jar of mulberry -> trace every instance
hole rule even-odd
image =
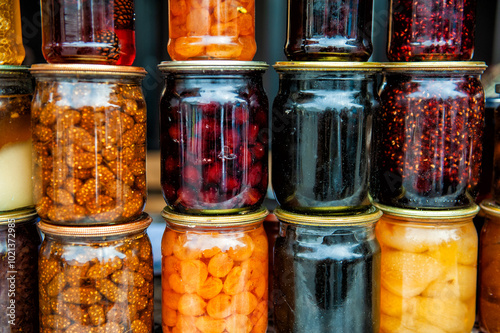
[[[25,50],[23,45],[22,36],[21,14],[20,7],[20,0],[4,0],[0,5],[0,65],[21,65],[25,56]]]
[[[310,60],[333,61],[367,61],[373,51],[371,38],[372,26],[372,1],[354,0],[340,0],[336,1],[320,0],[288,0],[287,40],[285,46],[285,54],[289,60],[305,61]]]
[[[47,63],[75,63],[119,65],[131,65],[136,57],[134,17],[135,19],[134,0],[101,0],[97,1],[75,0],[41,0],[42,26],[42,51]]]
[[[258,62],[209,61],[189,62],[164,62],[159,67],[165,77],[165,88],[160,104],[161,180],[163,194],[168,206],[178,212],[190,214],[232,214],[259,208],[266,194],[268,183],[268,100],[262,85],[262,76],[267,67],[266,63]]]
[[[469,62],[421,63],[390,63],[385,65],[385,78],[380,90],[380,110],[374,115],[372,175],[370,183],[370,193],[374,201],[385,205],[406,208],[437,209],[464,208],[474,203],[481,167],[482,143],[481,139],[484,125],[484,91],[479,77],[486,67],[483,63]]]
[[[161,246],[162,258],[162,320],[163,332],[177,331],[182,332],[245,332],[266,333],[268,320],[268,241],[263,225],[268,210],[263,209],[247,214],[211,217],[193,216],[176,213],[166,207],[162,214],[167,223]]]
[[[169,33],[168,52],[172,60],[206,60],[210,59],[227,60],[237,60],[248,61],[252,60],[256,52],[255,31],[255,0],[169,0]]]
[[[474,49],[476,14],[476,0],[450,0],[446,1],[424,0],[391,0],[389,6],[390,10],[387,55],[390,61],[447,61],[468,60],[472,59]]]
[[[38,264],[39,275],[40,331],[90,332],[96,330],[100,332],[153,332],[153,268],[152,247],[145,230],[153,220],[145,214],[135,221],[117,226],[76,227],[56,226],[42,221],[38,225],[45,237],[41,247]]]
[[[33,209],[32,186],[32,169],[31,165],[32,155],[31,126],[31,104],[33,92],[33,81],[27,67],[15,66],[0,66],[0,214],[11,214],[13,210],[24,210],[28,212]]]
[[[479,268],[478,277],[479,281],[478,298],[478,308],[479,322],[482,330],[491,333],[500,331],[500,319],[498,315],[500,308],[500,283],[498,276],[500,269],[500,207],[492,200],[486,200],[481,203],[482,212],[487,216],[480,235]]]
[[[32,107],[34,199],[38,213],[42,219],[54,224],[69,225],[115,224],[133,220],[141,215],[146,201],[146,179],[145,172],[146,150],[146,105],[140,84],[146,73],[142,68],[121,66],[60,64],[56,65],[34,65],[31,70],[37,81]]]
[[[479,210],[476,204],[467,208],[443,211],[410,210],[384,206],[379,206],[384,213],[376,228],[376,235],[382,249],[381,270],[381,333],[396,332],[402,330],[429,332],[471,332],[475,319],[477,261],[478,249],[478,236],[472,220]]]
[[[324,216],[313,216],[288,212],[278,208],[274,212],[280,223],[280,231],[274,247],[273,295],[274,311],[274,327],[277,333],[302,332],[379,333],[380,299],[380,248],[374,233],[375,224],[382,214],[379,210],[372,206],[366,212],[350,215]]]
[[[0,216],[0,302],[2,309],[0,313],[0,325],[2,332],[9,333],[19,332],[34,333],[39,332],[38,315],[38,250],[40,243],[40,237],[36,225],[37,218],[35,210],[24,212],[17,212]]]
[[[279,62],[274,66],[280,76],[280,88],[273,105],[272,118],[273,144],[272,165],[272,183],[277,201],[284,210],[307,214],[331,214],[341,211],[364,211],[370,206],[368,195],[369,159],[373,113],[378,104],[375,83],[376,79],[381,70],[380,64],[375,63],[333,62]]]

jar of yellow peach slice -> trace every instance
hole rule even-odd
[[[376,227],[376,235],[382,249],[381,270],[381,333],[396,332],[470,332],[474,324],[475,315],[478,238],[472,220],[479,210],[476,204],[465,209],[442,211],[429,211],[402,209],[378,205],[385,212]]]
[[[166,207],[162,215],[168,223],[162,241],[162,332],[218,332],[223,333],[244,332],[266,333],[268,316],[268,242],[263,223],[268,211],[264,209],[250,213],[229,216],[209,217],[193,216],[174,213]]]

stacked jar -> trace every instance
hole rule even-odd
[[[22,41],[20,4],[18,0],[8,0],[0,3],[0,151],[0,305],[3,310],[0,315],[0,325],[2,332],[38,332],[38,304],[37,261],[40,238],[36,227],[37,217],[32,196],[32,175],[31,164],[32,146],[30,120],[31,104],[33,93],[33,81],[28,68],[21,65],[24,59],[25,53]]]
[[[280,89],[273,105],[272,120],[272,185],[279,208],[274,211],[281,225],[275,245],[273,279],[274,328],[276,332],[305,332],[309,330],[321,332],[378,332],[380,312],[380,247],[375,237],[375,225],[381,214],[370,202],[368,192],[372,120],[378,106],[376,83],[381,70],[380,63],[367,62],[371,55],[372,1],[322,1],[288,0],[288,26],[285,53],[289,61],[277,63],[274,67],[280,77]]]
[[[381,332],[417,331],[470,332],[474,324],[477,253],[477,235],[471,221],[477,210],[475,203],[480,178],[485,99],[480,77],[486,67],[484,63],[471,61],[474,47],[475,1],[453,0],[439,3],[427,0],[391,0],[390,9],[387,56],[391,62],[384,64],[384,76],[380,91],[380,107],[374,116],[372,172],[370,183],[370,194],[374,202],[385,214],[377,228],[377,236],[382,247]]]
[[[33,146],[33,194],[37,212],[41,219],[38,226],[45,236],[39,252],[38,265],[40,332],[153,332],[153,267],[152,248],[146,230],[152,220],[144,211],[146,196],[146,104],[140,84],[147,73],[144,69],[130,66],[135,58],[134,19],[134,0],[89,2],[81,0],[66,0],[48,1],[42,0],[42,21],[43,53],[49,64],[32,65],[31,72],[36,80],[31,122]]]
[[[266,332],[268,319],[268,243],[263,223],[268,211],[261,207],[267,191],[268,181],[268,100],[263,87],[262,76],[268,67],[264,62],[252,61],[256,51],[255,34],[255,0],[169,0],[169,33],[168,52],[173,61],[164,61],[158,66],[165,79],[165,88],[161,98],[160,111],[161,187],[167,205],[162,214],[167,223],[162,242],[162,332]]]

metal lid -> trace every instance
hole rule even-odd
[[[141,232],[147,228],[152,222],[152,218],[148,214],[144,213],[137,220],[123,224],[103,226],[63,226],[53,225],[43,221],[38,222],[39,229],[44,233],[57,236],[74,237],[80,238],[85,237],[115,236],[121,235]]]
[[[187,73],[200,72],[204,73],[219,72],[236,72],[259,71],[263,71],[267,70],[269,66],[267,63],[259,61],[242,61],[220,60],[201,60],[199,61],[165,61],[158,65],[159,70],[163,72],[176,73]]]
[[[6,225],[12,222],[19,223],[24,222],[31,221],[37,218],[37,213],[35,209],[36,208],[28,208],[0,214],[0,226],[2,225]]]
[[[479,205],[473,204],[465,208],[459,209],[438,210],[420,209],[410,209],[398,208],[390,206],[386,206],[378,203],[373,204],[382,210],[385,215],[389,215],[394,218],[400,218],[405,219],[410,218],[413,220],[428,220],[431,222],[455,222],[461,219],[468,219],[474,217],[479,211]]]
[[[456,71],[460,72],[463,71],[476,71],[482,74],[487,67],[484,62],[460,61],[444,61],[442,62],[390,62],[381,64],[382,68],[387,72],[396,72],[419,71],[445,72]]]
[[[142,67],[124,66],[105,65],[89,64],[36,64],[31,66],[30,70],[33,75],[51,74],[66,75],[70,74],[100,76],[112,75],[113,76],[133,76],[144,77],[147,73]]]
[[[162,217],[168,222],[186,226],[210,226],[214,227],[236,226],[250,224],[264,220],[269,213],[264,207],[263,207],[256,211],[248,212],[243,212],[239,214],[229,215],[208,216],[190,215],[175,212],[166,206],[162,212]]]
[[[273,212],[280,221],[295,224],[315,226],[347,225],[356,225],[373,223],[378,221],[382,215],[382,212],[374,206],[371,206],[367,211],[356,214],[350,215],[310,215],[293,213],[283,210],[279,207]]]
[[[29,73],[29,67],[25,66],[4,65],[3,65],[0,65],[0,74],[2,74],[5,72],[18,72],[16,73],[22,72]]]
[[[303,61],[299,62],[293,61],[285,61],[283,62],[278,62],[273,66],[276,71],[338,71],[342,72],[359,71],[370,71],[379,72],[383,69],[380,63],[372,62],[317,62],[309,61],[307,62]]]
[[[480,203],[480,205],[481,209],[488,215],[494,216],[496,217],[500,217],[500,206],[497,205],[494,200],[485,200]]]

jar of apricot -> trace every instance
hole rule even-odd
[[[194,216],[176,213],[166,207],[162,214],[168,223],[162,241],[162,324],[163,332],[249,332],[262,333],[266,332],[268,319],[268,241],[263,225],[263,221],[268,213],[265,209],[238,215],[210,217]]]
[[[381,309],[380,333],[399,332],[471,332],[475,320],[476,286],[478,239],[472,220],[478,211],[478,206],[474,205],[458,210],[436,211],[402,209],[378,205],[384,213],[376,227],[376,235],[381,247]]]
[[[480,240],[479,273],[478,271],[479,287],[478,292],[479,320],[481,328],[484,332],[500,332],[500,281],[498,277],[500,273],[500,207],[493,201],[482,201],[481,207],[486,216],[486,220],[481,231]]]

